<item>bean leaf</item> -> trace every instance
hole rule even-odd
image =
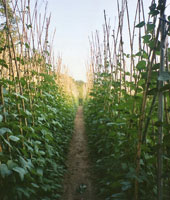
[[[11,174],[11,172],[8,168],[6,164],[0,164],[0,173],[2,177],[3,178],[4,178],[9,175]]]
[[[140,28],[144,26],[145,24],[145,22],[143,21],[141,22],[134,27],[139,28]]]
[[[11,135],[10,134],[9,139],[15,142],[19,141],[21,139],[15,136]]]

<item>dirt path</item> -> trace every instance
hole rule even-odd
[[[65,177],[64,183],[64,195],[61,200],[95,200],[94,189],[93,191],[92,183],[90,177],[89,168],[90,168],[89,164],[87,148],[87,137],[86,139],[84,124],[82,107],[79,107],[78,110],[75,120],[75,126],[74,133],[70,146],[67,163],[68,171]]]

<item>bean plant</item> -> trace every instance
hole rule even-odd
[[[72,95],[66,94],[58,83],[57,75],[59,76],[54,69],[51,57],[50,45],[48,41],[48,34],[49,18],[47,18],[46,33],[42,33],[43,29],[38,25],[36,16],[37,10],[37,4],[35,4],[35,9],[33,13],[30,9],[30,1],[10,1],[2,0],[0,3],[2,18],[0,33],[1,37],[0,42],[0,192],[0,200],[27,200],[25,199],[45,200],[59,199],[62,193],[62,185],[63,177],[66,171],[65,161],[68,149],[68,145],[72,135],[74,117],[76,108],[75,99]],[[38,41],[35,40],[38,35]],[[43,27],[46,25],[44,21]]]
[[[110,26],[104,13],[105,20],[103,45],[101,44],[97,33],[94,40],[91,41],[92,56],[91,63],[92,78],[93,84],[91,91],[84,106],[84,110],[90,150],[97,189],[98,198],[108,200],[114,199],[119,200],[123,200],[138,199],[142,200],[151,199],[169,199],[170,195],[169,190],[170,179],[169,172],[170,163],[169,154],[169,133],[170,128],[169,123],[170,117],[169,113],[170,105],[170,87],[169,83],[170,79],[169,73],[170,51],[167,41],[169,32],[170,17],[163,18],[166,5],[166,1],[152,2],[149,11],[148,22],[146,19],[143,8],[143,1],[138,1],[134,23],[135,24],[132,33],[130,23],[129,28],[130,53],[126,53],[124,49],[123,34],[123,23],[125,12],[129,20],[128,1],[123,1],[121,6],[118,4],[119,21],[118,26],[118,30],[113,32],[113,48],[111,47]],[[160,93],[163,100],[162,121],[159,119],[160,113]],[[136,53],[133,51],[137,44],[134,38],[135,31],[138,36],[138,49]],[[161,72],[162,60],[164,60],[164,70]],[[164,133],[160,135],[160,128]],[[165,52],[162,55],[162,47]],[[138,14],[138,24],[136,15]],[[120,43],[118,45],[118,39],[120,39]],[[161,33],[164,28],[165,32]]]

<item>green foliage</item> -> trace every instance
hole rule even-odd
[[[24,27],[24,34],[39,34],[35,30],[31,30],[34,22],[36,23],[36,19],[29,20],[29,15],[28,10],[24,11],[20,10],[21,1],[16,3],[14,7],[11,5],[11,1],[7,0],[6,1],[0,0],[0,15],[1,19],[0,28],[0,192],[0,200],[25,200],[29,199],[36,200],[54,200],[59,199],[62,193],[62,184],[63,176],[66,170],[65,163],[69,142],[71,138],[73,129],[73,123],[76,107],[73,98],[66,95],[63,91],[56,83],[55,72],[52,71],[53,66],[46,60],[50,60],[50,52],[43,46],[41,48],[37,41],[30,42],[28,38],[25,40],[22,33],[20,33],[20,27]],[[28,24],[24,24],[25,18]],[[30,4],[26,2],[25,6]],[[35,4],[35,13],[37,8]],[[31,9],[27,6],[26,9]],[[7,14],[5,11],[7,8]]]
[[[16,200],[33,199],[37,200],[40,199],[58,199],[62,192],[62,182],[63,176],[66,170],[64,162],[66,157],[69,142],[72,135],[74,114],[75,110],[74,104],[65,96],[60,88],[56,85],[54,76],[41,73],[43,79],[40,85],[35,88],[33,86],[29,94],[32,94],[33,101],[32,108],[30,107],[29,100],[30,96],[29,96],[26,89],[22,95],[13,91],[9,91],[7,87],[5,89],[6,82],[7,80],[1,78],[1,82],[4,86],[4,99],[6,109],[9,105],[11,110],[6,110],[5,115],[1,114],[0,117],[0,137],[2,152],[0,152],[0,158],[1,162],[0,167],[0,186],[1,190],[0,199],[12,199]],[[19,113],[16,106],[21,104],[23,99],[26,104],[25,110],[21,108]],[[3,108],[1,105],[0,112],[2,113]],[[27,126],[25,123],[25,118],[27,121]],[[6,121],[3,120],[6,116]],[[22,119],[22,124],[20,120],[20,119]]]
[[[137,136],[140,109],[142,101],[142,91],[138,90],[137,96],[122,92],[120,97],[120,82],[112,82],[112,86],[106,73],[104,79],[102,73],[94,84],[94,86],[91,92],[91,98],[85,103],[84,108],[85,118],[91,158],[93,162],[93,170],[95,174],[99,198],[108,200],[113,199],[126,200],[133,199],[134,193],[134,182],[137,178],[140,184],[139,193],[140,191],[140,199],[144,200],[149,199],[156,199],[157,189],[156,183],[157,177],[156,153],[158,148],[157,146],[156,125],[154,127],[150,123],[148,130],[148,134],[146,139],[146,143],[142,144],[141,168],[140,175],[137,177],[135,172],[136,168],[135,162],[136,152],[136,147],[138,140],[138,134]],[[156,109],[157,103],[151,116],[153,120],[156,124],[157,115]],[[147,113],[148,113],[152,98],[148,99]],[[169,160],[166,162],[166,166],[170,164]],[[134,88],[134,85],[130,83],[130,87]],[[166,136],[169,131],[165,131]],[[167,176],[167,180],[169,180],[170,176]],[[134,104],[136,104],[134,113]],[[168,187],[168,183],[166,182],[166,187]],[[140,85],[140,81],[139,79],[138,85]]]
[[[84,105],[84,111],[89,144],[90,153],[97,187],[98,198],[108,200],[129,200],[134,199],[134,194],[136,179],[139,185],[139,200],[153,199],[157,199],[157,173],[158,169],[157,160],[157,153],[159,149],[158,140],[158,128],[162,125],[164,131],[163,154],[163,165],[164,191],[164,195],[163,199],[168,200],[170,195],[169,191],[170,177],[169,173],[170,163],[170,140],[169,133],[170,127],[168,122],[169,116],[170,101],[169,94],[170,86],[169,82],[170,80],[169,67],[167,64],[165,72],[159,72],[160,62],[156,63],[160,55],[160,40],[156,41],[154,34],[156,31],[156,25],[150,22],[146,26],[146,33],[143,37],[143,45],[147,47],[143,49],[131,56],[135,63],[132,81],[122,77],[130,74],[119,68],[119,62],[115,70],[117,74],[121,73],[121,80],[113,75],[108,71],[103,73],[102,70],[96,73],[94,78],[95,80],[89,98]],[[164,123],[158,121],[158,106],[157,93],[163,91],[165,98],[165,106]],[[162,8],[154,4],[150,7],[150,13],[153,17],[159,14]],[[141,155],[139,160],[137,156],[137,150],[140,143],[141,147]],[[141,28],[145,26],[145,22],[143,21],[136,25],[136,28]],[[151,57],[148,52],[157,56],[151,66]],[[164,86],[159,90],[158,88],[158,81],[164,81]],[[141,113],[143,106],[144,98],[146,98],[146,105],[143,113]],[[140,165],[139,173],[137,173],[137,164],[138,160]],[[143,120],[142,124],[143,129],[139,131],[141,119]],[[169,49],[167,49],[167,61],[169,58]],[[151,72],[148,76],[148,72],[151,68]],[[139,138],[139,132],[141,132],[141,138]]]
[[[100,76],[95,84],[91,94],[92,97],[85,106],[85,117],[88,133],[89,142],[89,146],[91,150],[91,154],[94,165],[94,171],[96,175],[96,183],[99,190],[98,192],[100,199],[117,199],[119,196],[119,199],[128,199],[132,198],[133,192],[133,182],[135,178],[134,171],[135,171],[134,166],[133,160],[135,155],[135,146],[137,139],[134,133],[137,131],[137,127],[136,127],[138,116],[132,113],[133,107],[133,97],[126,94],[120,100],[117,92],[120,90],[120,82],[114,82],[110,86],[110,81],[102,78],[103,74]],[[129,125],[128,119],[132,120]],[[138,106],[140,101],[141,96],[139,99]],[[126,127],[130,126],[131,129]]]
[[[139,28],[140,28],[144,26],[145,24],[145,22],[143,21],[141,22],[134,27]]]
[[[79,101],[79,105],[82,105],[84,97],[84,87],[85,83],[84,82],[80,80],[81,81],[75,81],[76,87],[77,85],[78,95]]]

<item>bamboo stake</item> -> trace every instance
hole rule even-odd
[[[163,179],[162,175],[163,171],[163,151],[162,147],[163,135],[163,127],[164,109],[164,96],[162,91],[161,90],[164,84],[162,80],[161,82],[159,79],[158,84],[158,120],[161,124],[158,128],[158,200],[162,200],[163,198]],[[166,18],[164,13],[166,4],[166,0],[162,1],[159,2],[162,7],[160,15],[161,19],[161,43],[160,66],[159,73],[160,75],[163,71],[164,73],[165,55],[165,47],[166,35],[166,31],[165,20]]]
[[[147,94],[151,77],[152,67],[155,57],[155,50],[153,50],[153,53],[151,50],[150,52],[149,59],[151,56],[151,61],[149,62],[148,63],[147,69],[148,69],[147,79],[145,84],[145,88],[143,92],[143,96],[141,108],[140,115],[139,123],[138,128],[138,139],[137,150],[136,167],[136,173],[137,177],[139,175],[140,167],[141,150],[142,140],[142,136],[143,124],[145,117],[145,111],[147,98]],[[135,180],[135,188],[134,199],[137,200],[139,199],[138,192],[138,180]],[[160,27],[160,23],[158,26],[155,42],[154,47],[157,47],[158,40]],[[152,53],[152,55],[151,55],[151,51]]]
[[[9,21],[8,17],[8,13],[6,4],[6,0],[3,0],[3,2],[5,13],[6,19],[6,23],[8,30],[8,34],[7,32],[9,44],[8,50],[9,48],[9,55],[11,55],[11,60],[12,58],[12,53],[13,51],[15,65],[18,79],[19,81],[19,90],[21,95],[23,95],[23,91],[22,86],[20,80],[20,75],[18,65],[16,58],[16,54],[14,44],[14,42],[11,34]],[[22,125],[22,121],[20,118],[20,131],[22,135],[23,133],[23,131],[21,127]],[[22,100],[22,104],[24,111],[25,109],[25,104],[23,98]],[[20,114],[20,106],[21,105],[17,104],[18,111]],[[11,53],[10,43],[11,42],[12,51]],[[17,92],[17,88],[15,87],[16,92]]]

